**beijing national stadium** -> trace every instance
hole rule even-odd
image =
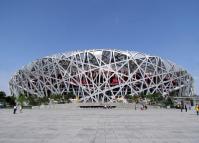
[[[92,50],[76,51],[57,54],[39,59],[25,66],[14,74],[9,83],[11,94],[16,96],[25,92],[29,95],[44,96],[48,96],[52,94],[66,95],[68,92],[72,92],[78,98],[80,102],[115,102],[116,98],[120,98],[126,95],[152,94],[157,93],[164,95],[168,95],[175,90],[176,96],[193,96],[193,79],[187,71],[174,63],[170,61],[157,56],[151,56],[143,53],[132,51],[124,51],[108,49],[94,49]]]

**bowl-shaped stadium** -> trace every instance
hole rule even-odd
[[[175,96],[191,96],[193,93],[193,79],[187,71],[172,62],[157,56],[151,56],[143,53],[132,51],[124,51],[108,49],[95,49],[91,50],[68,52],[45,57],[37,60],[25,66],[16,72],[9,82],[11,94],[16,96],[22,93],[25,93],[29,95],[45,96],[56,95],[67,95],[67,93],[71,92],[77,97],[80,102],[116,102],[118,98],[122,98],[126,95],[131,95],[152,94],[159,93],[164,96],[169,95],[173,92],[175,92]]]

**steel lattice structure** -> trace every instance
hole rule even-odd
[[[9,83],[11,92],[14,95],[18,95],[25,92],[31,95],[48,96],[51,94],[60,94],[64,95],[71,91],[83,102],[114,102],[118,98],[122,97],[127,94],[133,95],[146,94],[160,93],[163,95],[169,94],[174,91],[180,96],[189,96],[193,94],[193,78],[186,71],[170,61],[160,58],[161,57],[147,55],[139,52],[104,49],[96,49],[92,50],[78,51],[67,53],[57,54],[52,56],[48,56],[35,61],[19,70],[11,79]]]

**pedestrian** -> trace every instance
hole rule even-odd
[[[14,106],[13,110],[14,108],[13,114],[16,114],[17,108],[17,106],[15,104]]]
[[[104,108],[107,109],[107,105],[104,105]]]
[[[187,113],[187,108],[186,103],[184,107],[184,108]]]
[[[191,105],[189,105],[189,110],[191,110]]]
[[[195,108],[197,115],[199,115],[199,105],[197,104],[196,103]]]
[[[182,104],[180,105],[181,111],[182,113],[183,111],[183,105]]]
[[[142,104],[141,109],[142,110],[144,110],[144,104]]]
[[[146,104],[144,107],[146,111],[148,107],[147,106]]]

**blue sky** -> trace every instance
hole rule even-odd
[[[199,93],[199,7],[199,0],[110,0],[36,0],[1,0],[0,4],[0,89],[8,92],[8,82],[13,73],[23,66],[38,58],[56,53],[75,50],[99,48],[114,48],[124,50],[131,50],[143,52],[151,55],[155,55],[169,59],[187,69],[193,76],[195,80],[195,88],[198,95]]]

